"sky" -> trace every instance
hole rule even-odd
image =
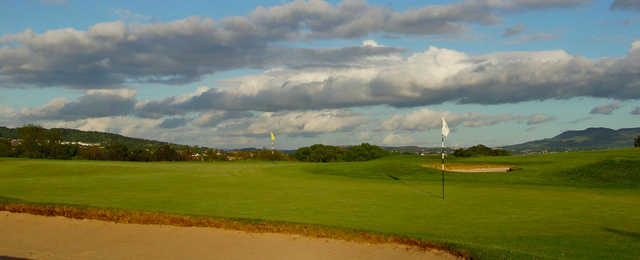
[[[216,148],[271,147],[270,130],[276,134],[276,149],[292,149],[313,144],[350,145],[366,142],[386,146],[439,146],[442,116],[452,129],[447,145],[458,147],[480,144],[499,146],[552,137],[565,131],[597,127],[621,128],[640,127],[640,0],[505,0],[407,1],[319,0],[297,1],[156,1],[0,0],[0,126],[17,127],[28,124],[115,133],[135,137]]]

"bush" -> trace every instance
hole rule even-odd
[[[127,146],[123,144],[118,142],[114,142],[106,147],[105,149],[106,151],[106,155],[108,160],[119,161],[125,161],[129,159],[129,152]]]
[[[78,154],[78,157],[82,159],[89,160],[105,160],[108,158],[105,154],[104,148],[95,146],[90,146],[92,147],[85,147],[81,148]]]
[[[349,161],[365,161],[380,158],[389,154],[389,152],[377,146],[365,143],[356,146],[352,146],[346,149],[335,146],[329,146],[320,144],[316,144],[309,147],[301,147],[293,154],[294,158],[300,161],[315,162],[326,162]]]
[[[457,157],[462,157],[483,156],[506,156],[511,155],[508,151],[501,149],[492,149],[488,147],[481,144],[478,145],[474,146],[473,146],[466,149],[462,148],[458,149],[454,151],[453,155]]]
[[[149,151],[141,149],[135,149],[131,151],[129,155],[129,160],[131,161],[135,161],[146,162],[151,161],[152,157],[152,155]]]
[[[289,157],[285,154],[279,151],[274,151],[266,149],[261,149],[263,150],[258,151],[255,158],[258,160],[262,160],[281,161],[285,161],[289,159]]]
[[[634,147],[640,147],[640,136],[636,137],[634,144]]]
[[[389,155],[389,152],[379,147],[380,146],[371,145],[367,143],[363,143],[360,145],[348,147],[345,157],[345,161],[366,161],[375,159],[383,157]]]
[[[170,146],[168,145],[164,145],[155,150],[155,151],[152,156],[152,160],[155,161],[177,161],[179,157],[178,153]]]
[[[0,138],[0,157],[8,157],[12,156],[13,153],[11,145],[9,140],[8,139]]]

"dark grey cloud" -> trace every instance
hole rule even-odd
[[[180,127],[184,126],[189,122],[184,118],[168,118],[158,125],[158,127],[167,129],[171,129]]]
[[[616,0],[610,5],[610,10],[619,10],[636,11],[640,11],[640,1],[636,0]]]
[[[86,94],[74,100],[60,99],[55,99],[43,106],[34,108],[26,108],[19,112],[16,117],[23,121],[46,120],[64,120],[68,121],[91,118],[128,115],[133,112],[136,102],[134,97],[135,91],[123,89],[121,90],[106,90],[90,91]]]
[[[614,103],[605,104],[594,107],[590,112],[590,114],[596,114],[609,115],[614,111],[620,108],[621,106],[620,102],[612,102]]]
[[[513,26],[512,27],[506,28],[503,34],[503,37],[510,37],[519,34],[527,29],[527,26],[519,24]]]
[[[640,115],[640,107],[635,107],[630,113],[633,115]]]
[[[302,66],[320,63],[345,62],[384,52],[399,51],[390,49],[362,47],[331,51],[296,49],[275,46],[283,42],[320,39],[355,38],[377,33],[405,35],[425,35],[458,33],[466,30],[467,24],[489,24],[499,20],[495,13],[561,7],[571,7],[586,1],[538,1],[526,0],[503,2],[469,0],[446,5],[433,5],[401,12],[382,6],[372,5],[360,0],[345,0],[335,5],[322,0],[298,1],[268,8],[259,7],[246,16],[229,17],[218,20],[208,18],[192,17],[165,23],[148,24],[113,22],[96,24],[85,31],[69,28],[49,31],[39,34],[29,30],[22,33],[0,37],[0,79],[0,87],[46,87],[57,86],[80,89],[119,88],[131,83],[148,82],[167,84],[183,84],[199,80],[203,75],[240,68],[264,69],[273,66]],[[136,15],[123,10],[126,15]]]

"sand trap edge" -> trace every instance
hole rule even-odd
[[[315,238],[322,238],[376,244],[391,243],[409,246],[428,251],[439,251],[450,254],[460,259],[474,259],[469,252],[454,249],[449,246],[402,236],[360,231],[316,225],[269,221],[195,216],[190,216],[157,212],[81,207],[59,205],[33,204],[0,204],[0,211],[6,211],[14,213],[24,213],[45,216],[58,216],[76,219],[87,219],[107,221],[126,224],[143,224],[166,225],[188,227],[207,227],[248,232],[257,233],[275,233],[299,235]]]

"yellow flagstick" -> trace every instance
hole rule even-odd
[[[274,131],[270,131],[270,135],[272,143],[272,155],[274,154],[275,146],[275,140],[276,138],[273,132]]]

